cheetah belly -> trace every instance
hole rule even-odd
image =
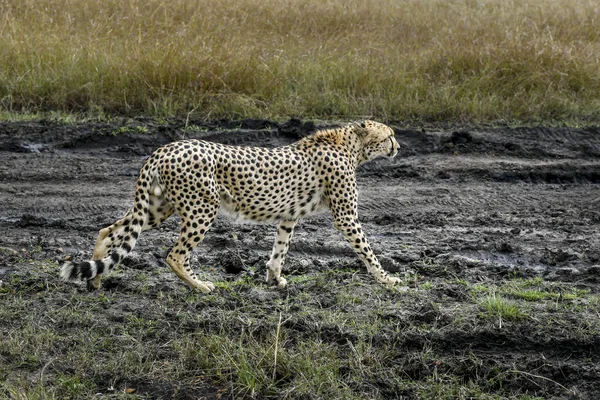
[[[225,212],[230,217],[238,221],[269,222],[283,220],[297,220],[308,215],[324,212],[330,209],[322,192],[314,191],[308,191],[303,195],[292,192],[292,196],[277,196],[277,194],[263,193],[259,195],[234,197],[226,187],[220,185],[219,190],[221,202],[221,210]]]

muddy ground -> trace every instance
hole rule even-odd
[[[154,121],[142,119],[109,123],[66,124],[47,121],[0,123],[0,334],[0,398],[137,396],[151,398],[336,398],[547,398],[600,399],[600,129],[532,128],[396,129],[396,136],[404,146],[395,160],[380,160],[361,167],[358,178],[361,222],[383,266],[405,280],[399,287],[383,288],[373,281],[326,215],[307,218],[298,225],[284,272],[290,285],[282,292],[261,282],[276,228],[271,225],[236,224],[220,216],[195,254],[192,262],[202,278],[217,283],[217,293],[205,296],[188,291],[163,262],[177,235],[177,216],[160,228],[144,234],[120,270],[105,278],[101,290],[90,293],[84,287],[58,281],[59,264],[69,257],[80,260],[89,258],[98,230],[120,218],[130,206],[136,175],[145,158],[159,145],[182,138],[197,138],[238,145],[276,146],[288,144],[314,131],[316,124],[294,120],[283,123],[251,120],[208,123],[196,121]],[[264,352],[263,357],[241,356],[235,345]],[[496,298],[517,309],[516,314],[494,308]],[[89,345],[93,361],[74,351],[75,347]],[[217,344],[211,353],[195,353],[208,344],[207,337]],[[314,353],[306,366],[300,362],[308,347]],[[113,341],[96,346],[108,336]],[[228,360],[218,358],[229,350]]]

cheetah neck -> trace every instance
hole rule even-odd
[[[305,144],[320,145],[329,145],[340,148],[345,150],[349,158],[353,163],[355,167],[367,161],[364,151],[364,147],[361,140],[353,130],[346,128],[340,128],[336,129],[329,129],[319,131],[297,143],[307,142]]]

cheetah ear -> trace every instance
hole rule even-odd
[[[366,138],[369,132],[364,121],[356,121],[358,122],[353,122],[352,125],[354,131],[358,136],[358,137],[362,139]]]

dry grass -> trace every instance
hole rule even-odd
[[[202,0],[5,0],[0,3],[0,110],[16,112],[52,110],[133,115],[140,113],[159,116],[190,113],[206,118],[265,117],[269,118],[302,117],[349,118],[372,115],[385,120],[484,122],[513,121],[592,121],[600,116],[600,29],[600,6],[596,1],[538,0],[302,0],[224,0],[217,2]]]

